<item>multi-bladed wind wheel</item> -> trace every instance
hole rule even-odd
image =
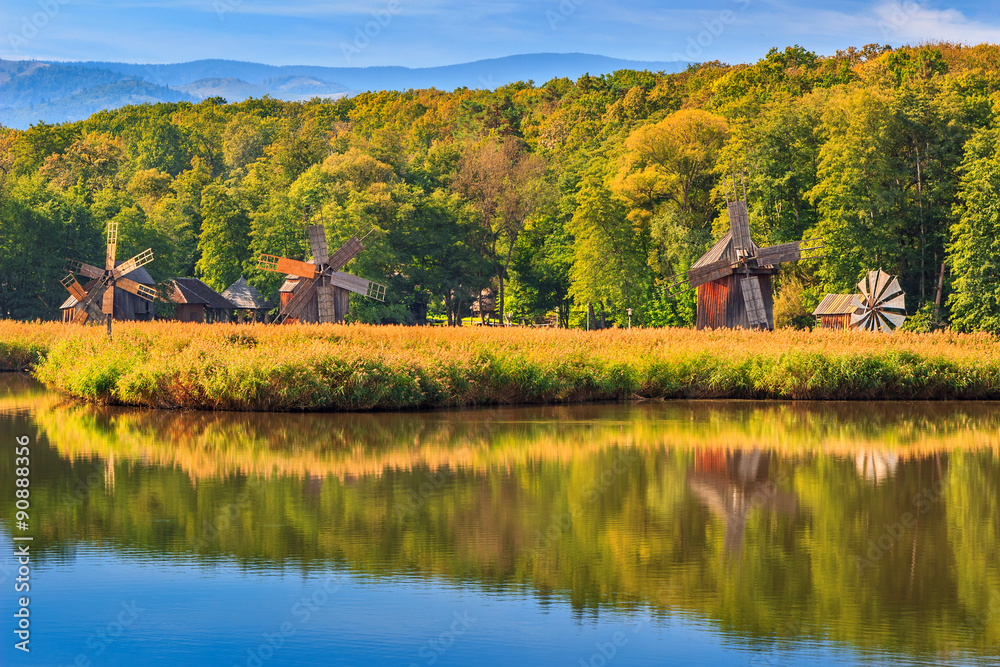
[[[854,297],[852,304],[859,311],[851,315],[851,326],[866,331],[880,331],[888,333],[901,326],[906,319],[905,310],[905,296],[896,278],[880,270],[868,271],[867,275],[858,285],[861,294]]]
[[[76,314],[73,321],[80,324],[90,321],[107,321],[110,334],[110,323],[114,313],[114,302],[115,288],[121,288],[151,302],[157,294],[152,288],[124,277],[139,267],[153,261],[152,249],[148,249],[126,261],[116,264],[116,253],[118,229],[118,222],[110,222],[108,225],[105,269],[72,259],[68,259],[70,273],[60,281],[66,289],[77,299]],[[73,274],[79,274],[92,279],[85,285],[81,285]],[[107,318],[98,317],[102,312]]]

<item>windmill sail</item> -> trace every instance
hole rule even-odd
[[[755,276],[748,276],[748,277],[740,279],[741,289],[743,297],[749,326],[753,328],[768,328],[768,321],[758,278]]]

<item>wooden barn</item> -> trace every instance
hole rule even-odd
[[[229,322],[229,315],[235,306],[227,299],[196,278],[176,278],[168,281],[170,288],[170,300],[177,305],[175,319],[182,322]]]
[[[113,318],[117,320],[152,320],[155,314],[155,307],[153,301],[116,286],[114,290]],[[151,288],[155,288],[155,283],[146,269],[141,266],[122,276],[123,278]],[[60,307],[63,322],[72,322],[77,315],[79,300],[71,294]],[[84,285],[83,289],[87,292],[100,281],[94,280]],[[120,261],[115,265],[121,265]]]
[[[496,298],[492,288],[485,288],[478,292],[474,292],[469,296],[473,299],[470,310],[474,316],[479,316],[482,322],[487,322],[491,316],[495,315],[496,311]]]
[[[271,306],[259,291],[247,282],[245,278],[241,276],[241,278],[229,286],[221,295],[235,307],[239,320],[263,321]]]
[[[817,317],[817,327],[827,329],[847,329],[852,327],[851,316],[861,314],[862,310],[856,303],[856,294],[827,294],[812,314]]]

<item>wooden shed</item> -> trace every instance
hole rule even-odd
[[[113,318],[117,320],[152,320],[155,313],[154,302],[143,298],[119,287],[114,287],[114,309]],[[155,283],[146,269],[140,266],[122,277],[149,287],[155,287]],[[61,304],[62,318],[64,322],[72,322],[77,313],[77,306],[79,302],[76,297],[71,295]],[[88,292],[98,281],[94,280],[83,286],[84,290]],[[116,266],[123,262],[117,261]]]
[[[182,322],[229,322],[229,312],[234,309],[234,305],[228,300],[197,278],[176,278],[168,281],[171,287],[170,300],[177,304],[175,319]]]
[[[772,266],[751,268],[745,267],[739,270],[725,269],[717,271],[723,274],[715,279],[697,286],[697,328],[748,328],[761,325],[751,325],[747,310],[743,280],[752,279],[758,284],[760,301],[763,307],[762,320],[766,318],[766,329],[773,329],[773,298],[771,286],[771,277],[777,270]],[[722,264],[739,265],[743,258],[738,255],[731,232],[727,234],[692,265],[691,273],[697,275],[699,269]],[[755,250],[760,250],[753,241],[747,240]]]
[[[817,317],[817,327],[829,329],[846,329],[851,328],[851,315],[856,314],[861,314],[862,310],[857,303],[855,294],[827,294],[812,314]]]
[[[241,321],[248,318],[254,321],[263,321],[266,312],[271,306],[259,291],[247,282],[245,278],[241,276],[241,278],[229,286],[222,294],[235,308]]]

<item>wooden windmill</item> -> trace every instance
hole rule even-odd
[[[156,291],[148,286],[124,277],[154,259],[152,250],[148,249],[124,262],[116,263],[118,223],[111,221],[108,225],[105,269],[72,259],[68,259],[70,273],[60,281],[78,302],[73,322],[78,323],[106,320],[110,336],[111,322],[115,314],[115,293],[117,287],[152,302],[156,296]],[[92,279],[85,285],[80,285],[74,274],[79,274]]]
[[[384,302],[386,286],[339,270],[364,249],[362,240],[355,235],[335,252],[329,256],[323,225],[308,225],[307,231],[313,255],[313,262],[294,260],[261,253],[258,268],[290,275],[295,278],[291,296],[287,301],[283,300],[281,309],[274,323],[281,323],[290,318],[303,322],[338,323],[343,321],[348,312],[348,293],[352,292]]]
[[[745,189],[742,198],[736,198],[734,177],[732,187],[725,187],[731,229],[684,274],[680,274],[668,289],[675,293],[697,288],[697,328],[748,328],[773,329],[773,302],[771,278],[780,263],[796,261],[803,258],[805,252],[818,250],[822,246],[809,240],[798,241],[765,247],[759,246],[751,239]]]

